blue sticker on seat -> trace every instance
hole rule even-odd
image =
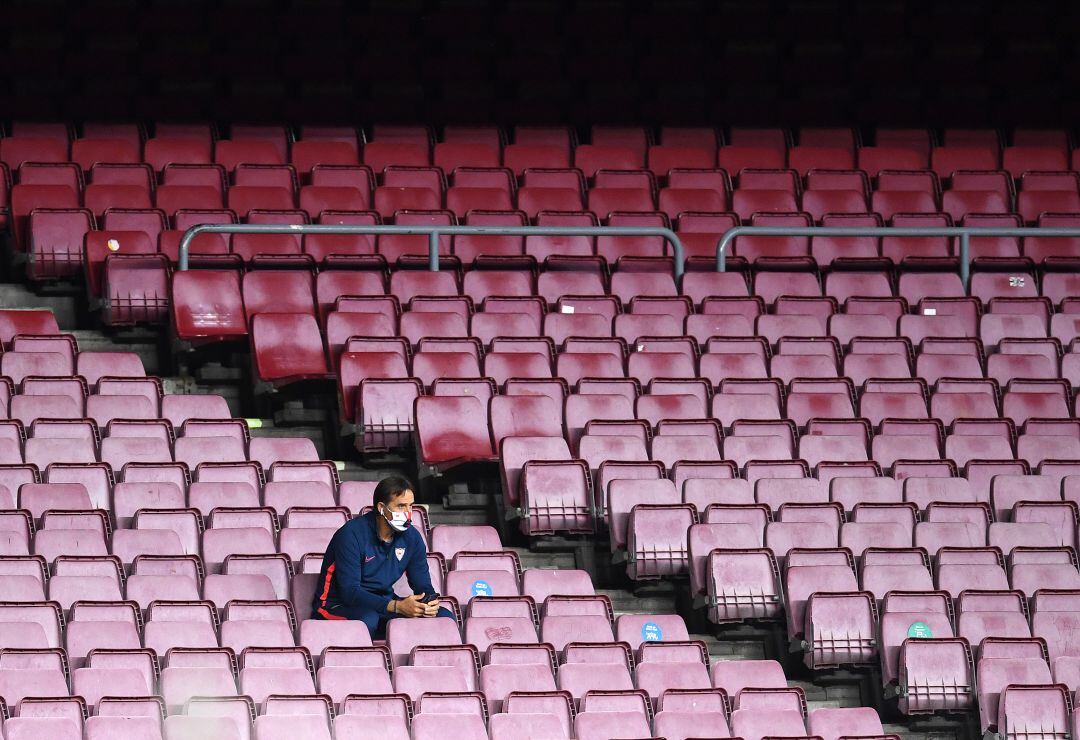
[[[661,627],[657,624],[653,622],[647,622],[642,625],[641,632],[642,642],[663,641],[663,633]]]
[[[487,582],[483,580],[478,580],[473,582],[471,589],[472,596],[493,596],[493,590]]]
[[[907,632],[907,636],[910,638],[931,638],[933,637],[931,628],[924,622],[918,621],[911,624]]]

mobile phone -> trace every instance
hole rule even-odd
[[[437,593],[432,593],[430,594],[426,594],[421,601],[421,603],[427,604],[438,601],[440,599],[440,595]]]

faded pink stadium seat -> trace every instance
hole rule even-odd
[[[532,597],[538,604],[543,603],[548,596],[555,595],[594,595],[594,589],[592,581],[585,571],[566,569],[547,569],[533,568],[525,571],[523,575],[522,586],[523,594]]]
[[[61,334],[55,316],[51,310],[30,309],[24,310],[7,309],[0,311],[0,339],[3,343],[5,349],[10,349],[13,338],[17,335],[23,334],[40,335],[50,335]]]
[[[564,352],[559,353],[556,366],[556,376],[565,379],[570,386],[575,386],[583,378],[625,378],[625,371],[622,359],[615,355],[604,352]]]
[[[613,551],[626,548],[628,527],[631,512],[637,504],[658,504],[676,505],[680,503],[680,496],[673,483],[667,480],[612,480],[608,487],[606,508],[608,520],[612,535],[611,544]]]
[[[717,135],[715,129],[702,127],[689,127],[661,126],[659,143],[650,147],[650,152],[660,146],[668,147],[691,148],[701,149],[714,156],[717,148]]]
[[[922,170],[927,168],[930,146],[929,137],[925,131],[914,132],[918,139],[901,138],[889,138],[893,135],[887,130],[878,129],[876,146],[863,146],[858,148],[858,166],[872,177],[877,177],[881,170]],[[898,136],[906,136],[909,132],[901,130],[897,132]]]
[[[712,728],[719,734],[729,735],[723,697],[719,692],[710,692],[691,690],[683,692],[677,690],[663,695],[654,718],[654,726],[657,732],[662,732],[666,737],[683,738],[692,737],[703,723]]]
[[[537,283],[537,293],[547,301],[549,305],[554,305],[563,296],[604,296],[606,292],[599,275],[591,272],[559,271],[544,271],[539,277]]]
[[[609,146],[623,146],[644,153],[652,138],[651,134],[645,129],[636,127],[610,126],[593,125],[591,129],[591,140],[594,145]]]
[[[610,187],[594,187],[589,192],[587,199],[587,207],[603,219],[608,217],[612,212],[651,212],[655,210],[655,205],[652,193],[643,189]]]
[[[486,552],[497,552],[502,550],[502,545],[497,531],[492,527],[483,525],[458,526],[433,528],[431,545],[433,551],[443,554],[448,560],[461,551]]]
[[[252,346],[255,357],[256,372],[261,379],[280,384],[293,382],[305,379],[325,377],[329,372],[325,350],[316,320],[313,315],[293,313],[264,313],[253,317],[251,325]]]
[[[458,397],[421,397],[416,400],[416,421],[419,438],[418,445],[421,460],[428,464],[447,466],[469,461],[491,459],[494,455],[482,404],[476,398]],[[472,418],[471,426],[462,429],[461,421]],[[453,427],[456,431],[449,435],[446,430]]]
[[[447,731],[464,740],[483,740],[487,736],[484,719],[478,714],[440,713],[431,713],[425,714],[421,712],[412,720],[412,737],[418,740],[434,740],[443,736]]]
[[[588,426],[578,441],[578,456],[587,462],[595,475],[603,462],[612,461],[647,462],[648,458],[645,446],[645,430],[641,424],[628,423],[617,426],[617,434],[590,433]]]
[[[480,686],[492,709],[502,709],[507,696],[512,692],[536,692],[555,691],[555,679],[551,671],[547,666],[535,664],[512,665],[490,664],[483,667],[480,672]]]
[[[1013,551],[1010,572],[1010,583],[1012,588],[1023,593],[1030,598],[1039,589],[1063,590],[1076,589],[1080,584],[1080,575],[1072,552],[1066,548],[1043,547],[1037,550],[1021,549]]]
[[[838,740],[842,737],[855,735],[868,736],[882,736],[884,732],[880,718],[874,709],[867,707],[848,707],[844,708],[823,707],[812,710],[809,714],[807,722],[808,733],[826,740]]]
[[[644,149],[637,151],[629,147],[618,145],[607,146],[603,145],[586,144],[578,146],[574,151],[574,165],[582,171],[586,177],[592,178],[598,169],[607,169],[630,170],[641,169],[644,164]]]
[[[280,738],[296,737],[300,736],[314,740],[330,740],[331,734],[327,719],[316,715],[264,716],[256,717],[254,724],[255,736],[256,740],[276,740]]]
[[[579,176],[567,178],[566,186],[554,185],[544,186],[530,185],[526,171],[526,184],[518,191],[517,208],[532,218],[538,218],[542,213],[569,212],[580,211],[584,206],[584,201],[578,180]],[[529,237],[526,244],[535,247],[540,243],[555,247],[554,254],[570,254],[575,253],[555,245],[572,244],[584,245],[592,243],[585,237]],[[591,214],[588,218],[590,222],[594,218]]]
[[[408,665],[398,665],[394,671],[393,680],[395,692],[409,696],[416,703],[424,693],[468,692],[476,690],[476,677],[473,671],[456,670],[450,666]]]
[[[975,140],[962,140],[955,143],[947,142],[945,146],[935,147],[932,152],[931,167],[940,178],[949,178],[958,170],[996,170],[1000,163],[997,145]]]
[[[393,689],[387,669],[385,654],[367,649],[353,649],[337,647],[331,647],[323,653],[323,665],[317,670],[317,683],[320,693],[328,695],[338,705],[349,702],[348,696],[359,692],[353,689],[359,689],[369,696],[393,693]]]
[[[804,736],[806,732],[803,715],[799,710],[785,709],[770,710],[766,709],[738,709],[731,713],[731,732],[736,736],[741,737],[745,740],[761,740],[765,737],[774,736],[779,733],[785,736]]]
[[[786,164],[786,154],[783,147],[749,144],[740,144],[734,141],[729,145],[721,146],[718,150],[717,164],[733,175],[737,175],[745,168],[783,168]]]
[[[408,622],[404,620],[390,622],[387,627],[387,641],[395,667],[404,665],[415,647],[427,645],[444,645],[448,646],[461,644],[460,633],[457,626],[452,620],[444,618],[437,618],[429,620],[419,620]]]
[[[1019,179],[1024,173],[1031,171],[1061,171],[1069,169],[1064,150],[1048,146],[1018,145],[1003,148],[1003,166],[1013,178]]]
[[[977,524],[970,522],[959,521],[951,522],[947,521],[941,522],[927,521],[916,524],[914,542],[916,547],[923,547],[933,556],[943,547],[983,547],[987,544],[985,523]]]
[[[306,175],[319,165],[331,165],[354,166],[359,164],[357,147],[353,136],[353,141],[327,140],[303,140],[292,143],[290,161],[296,169],[298,174],[302,177]],[[376,166],[365,158],[365,162],[372,165],[373,170]]]
[[[1050,525],[1042,522],[1025,522],[1021,523],[1003,522],[992,522],[988,528],[987,541],[991,546],[999,547],[1007,556],[1016,547],[1040,547],[1050,543],[1055,543],[1059,541]]]
[[[314,315],[315,309],[312,292],[313,285],[311,272],[303,271],[279,271],[265,270],[249,272],[243,276],[242,285],[246,316],[249,322],[256,315],[263,313],[306,313]]]
[[[967,638],[973,644],[979,644],[983,636],[994,634],[1010,637],[1030,637],[1030,629],[1023,611],[1022,596],[1016,592],[1008,593],[1009,587],[1002,554],[993,548],[946,548],[939,550],[937,581],[938,588],[959,599],[960,611],[958,622],[958,635]],[[1004,592],[996,594],[963,593],[974,581],[987,587],[982,590]]]
[[[284,188],[271,188],[235,186],[230,191],[230,209],[247,214],[246,221],[252,224],[285,224],[308,223],[307,213],[295,209],[291,194]],[[301,253],[302,240],[300,234],[236,234],[232,235],[231,252],[247,262],[269,258],[276,255],[295,256]]]
[[[514,139],[519,144],[550,146],[557,147],[568,152],[577,145],[577,136],[573,129],[566,127],[534,126],[515,126],[514,131]]]
[[[752,488],[747,481],[739,479],[707,478],[687,477],[682,482],[682,502],[694,505],[700,520],[704,515],[708,506],[712,504],[754,504],[754,498]],[[691,475],[699,475],[701,471],[694,471]]]
[[[1034,236],[1024,240],[1024,254],[1037,262],[1054,261],[1062,257],[1066,262],[1074,258],[1077,253],[1077,240],[1073,238],[1055,238]],[[1076,216],[1070,215],[1048,213],[1039,215],[1037,225],[1052,227],[1075,227],[1078,222]],[[1044,282],[1044,294],[1053,297],[1056,304],[1061,299],[1056,297],[1061,283],[1071,281],[1070,275],[1051,275]]]
[[[1058,593],[1050,592],[1037,593],[1033,599],[1031,623],[1033,635],[1045,639],[1051,661],[1056,663],[1064,656],[1074,656],[1075,650],[1070,647],[1071,640],[1075,639],[1076,627],[1075,609],[1078,595],[1076,591],[1067,591]]]
[[[993,382],[975,379],[941,378],[938,382],[935,391],[932,396],[930,409],[933,416],[940,419],[944,424],[949,425],[959,418],[998,418],[997,389]]]
[[[264,702],[269,695],[306,695],[314,693],[314,682],[306,662],[306,654],[296,650],[273,651],[257,648],[249,648],[245,654],[239,674],[240,691],[257,702]],[[271,622],[257,623],[248,621],[248,625],[255,626],[278,625]],[[230,623],[227,619],[223,626],[222,642],[226,642],[225,629]],[[232,605],[230,611],[237,610],[237,605]]]
[[[516,506],[519,500],[521,474],[526,462],[546,460],[570,460],[570,451],[565,442],[561,437],[510,437],[505,439],[500,448],[500,463],[502,471],[504,497],[509,505]]]
[[[604,258],[610,264],[617,264],[635,257],[656,258],[668,256],[668,247],[664,239],[658,236],[602,236],[596,238],[596,251],[598,256]],[[663,214],[651,211],[647,212],[620,210],[606,214],[605,223],[610,226],[661,228],[667,226],[667,219]]]
[[[175,428],[180,428],[189,418],[204,419],[226,419],[231,418],[231,413],[224,398],[217,395],[202,394],[182,395],[169,394],[162,397],[161,405],[162,417],[171,422]]]
[[[854,165],[854,157],[852,151],[848,148],[825,145],[809,145],[802,143],[789,149],[789,166],[805,178],[808,171],[814,169],[838,170],[851,169]]]
[[[180,704],[199,690],[197,680],[207,678],[226,685],[221,695],[234,694],[236,689],[231,662],[225,654],[218,652],[217,617],[214,605],[204,602],[182,603],[154,603],[153,592],[148,592],[140,605],[148,608],[144,631],[144,641],[147,647],[163,655],[172,647],[202,648],[207,652],[172,656],[161,678],[161,688],[167,705]],[[163,595],[169,584],[170,576],[158,576]],[[188,584],[197,592],[194,582]],[[138,578],[146,579],[151,577],[143,575]]]
[[[643,650],[642,662],[637,666],[636,679],[638,689],[646,691],[656,705],[667,691],[686,689],[708,690],[711,686],[706,659],[701,653],[701,646],[690,643],[676,646],[654,645],[649,647],[665,648],[669,654],[654,661],[647,659],[651,652]]]
[[[971,706],[972,698],[956,690],[961,686],[967,686],[974,677],[970,652],[965,640],[954,638],[949,618],[950,611],[945,594],[929,593],[893,593],[886,597],[883,608],[881,627],[881,661],[883,677],[888,682],[899,681],[901,686],[906,685],[911,694],[902,701],[904,711],[916,711],[948,707],[961,708]],[[936,663],[942,681],[941,690],[932,695],[917,688],[919,678]],[[924,622],[933,639],[914,640],[907,637],[911,624],[916,621]]]
[[[914,503],[921,510],[926,509],[932,503],[936,501],[947,503],[966,503],[975,501],[975,495],[967,481],[962,478],[917,478],[913,477],[903,481],[904,500]]]
[[[242,740],[246,737],[250,737],[251,723],[249,718],[244,729],[247,734],[241,736],[241,731],[234,719],[227,716],[203,716],[171,715],[164,721],[163,726],[166,740],[189,740],[201,736],[205,733],[231,740]]]
[[[689,640],[689,635],[681,618],[676,615],[656,614],[625,614],[618,617],[616,625],[617,637],[620,641],[626,642],[637,652],[645,642],[670,641],[684,641]]]
[[[936,587],[956,598],[974,582],[989,590],[1009,590],[1009,579],[1005,572],[1000,552],[985,548],[950,548],[946,547],[936,552],[939,559],[937,563]],[[977,645],[980,640],[972,640],[971,634],[982,621],[977,610],[967,613],[962,607],[958,625],[960,635]],[[1006,625],[998,621],[988,621],[989,630],[1004,630]],[[1016,608],[1016,615],[1021,617],[1023,637],[1030,633],[1020,609]],[[993,620],[996,615],[986,618]]]
[[[713,664],[711,675],[714,686],[725,691],[731,697],[736,697],[743,688],[787,688],[787,681],[783,669],[778,662],[771,660],[721,660]]]
[[[582,461],[548,461],[532,460],[525,463],[521,478],[521,499],[523,506],[522,528],[528,534],[550,533],[560,529],[564,532],[592,532],[592,501],[590,497],[590,479],[588,467]]]
[[[1023,432],[1018,439],[1017,450],[1017,457],[1030,463],[1036,465],[1048,460],[1075,460],[1080,453],[1080,428],[1071,420],[1047,420],[1030,420],[1024,425]]]
[[[715,259],[716,246],[724,233],[738,224],[738,217],[729,213],[713,213],[689,212],[676,215],[676,228],[688,257],[711,260]],[[696,277],[706,279],[730,278],[739,276],[713,273],[701,273]],[[721,176],[720,181],[726,195],[726,182]],[[697,183],[703,186],[707,183]]]
[[[1049,476],[1031,475],[997,475],[991,481],[990,498],[997,521],[1012,521],[1014,507],[1020,502],[1062,502],[1061,482]]]
[[[728,203],[725,192],[712,189],[680,187],[668,187],[661,190],[658,197],[658,208],[674,221],[684,214],[721,213],[727,211]]]
[[[519,141],[505,147],[503,151],[503,164],[512,171],[519,178],[526,169],[535,167],[550,168],[570,168],[569,150],[561,146],[541,143],[532,144]]]
[[[483,376],[492,378],[501,387],[509,378],[551,378],[551,363],[548,355],[535,352],[502,352],[494,351],[488,353],[484,359]]]
[[[544,713],[524,713],[520,714],[498,714],[492,715],[489,721],[489,730],[492,740],[513,740],[513,738],[523,737],[532,732],[555,738],[564,738],[568,737],[557,716]]]
[[[209,141],[183,137],[163,136],[159,133],[159,137],[148,139],[145,143],[143,156],[145,161],[153,166],[156,171],[160,172],[169,164],[211,164],[211,155]]]
[[[871,546],[862,553],[854,552],[863,559],[860,572],[860,580],[862,588],[873,593],[879,606],[887,593],[891,591],[933,591],[934,585],[930,572],[929,562],[923,553],[908,548],[911,540],[910,529],[905,538],[897,538],[891,543],[887,535],[874,542],[872,536],[867,544]],[[862,525],[877,528],[880,535],[888,532],[888,522],[874,525]],[[890,551],[876,549],[876,547],[891,547],[897,548]],[[858,523],[846,523],[845,530]],[[866,533],[873,534],[873,529]]]
[[[351,258],[374,254],[375,250],[376,236],[372,235],[357,234],[349,235],[309,234],[303,240],[304,253],[310,256],[318,262],[334,262],[339,261],[348,262]],[[332,211],[328,209],[314,216],[316,223],[327,225],[357,225],[362,226],[375,225],[380,222],[378,215],[370,212],[350,212]],[[378,294],[384,292],[380,278]],[[361,279],[365,276],[361,273],[351,275]],[[355,291],[363,294],[369,291]],[[366,277],[379,277],[372,274]]]
[[[369,165],[376,173],[382,172],[386,166],[427,166],[431,165],[430,151],[426,141],[422,141],[418,138],[411,140],[378,140],[365,145],[363,155],[365,164]]]
[[[249,447],[249,459],[259,462],[268,471],[273,464],[280,461],[297,462],[317,462],[319,458],[313,442],[309,439],[300,437],[258,437],[251,440]]]
[[[984,422],[977,420],[961,420],[954,422],[952,433],[946,438],[945,455],[960,465],[965,465],[970,459],[1012,459],[1013,455],[1007,423],[999,423],[990,419]]]
[[[239,280],[235,272],[200,270],[177,273],[174,277],[172,287],[174,314],[178,335],[183,339],[199,341],[222,341],[248,335],[243,311]]]

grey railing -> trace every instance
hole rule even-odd
[[[728,230],[719,240],[716,250],[716,271],[725,272],[727,250],[737,236],[807,236],[858,237],[863,236],[886,237],[934,237],[938,236],[959,237],[960,248],[959,261],[960,278],[966,291],[968,287],[970,275],[970,237],[977,237],[1080,237],[1080,228],[1004,227],[975,228],[959,227],[787,227],[762,226],[739,226]]]
[[[337,235],[423,235],[428,237],[429,270],[439,271],[439,237],[444,236],[475,235],[506,236],[648,236],[662,237],[671,244],[674,252],[676,280],[682,276],[685,262],[685,250],[679,237],[670,229],[659,227],[625,227],[619,226],[595,227],[505,226],[377,225],[241,224],[202,224],[191,227],[184,233],[179,246],[179,270],[189,270],[190,242],[201,233],[234,234],[288,234],[301,235],[314,234]]]

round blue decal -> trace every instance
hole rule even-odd
[[[472,596],[493,596],[493,590],[487,582],[483,580],[478,580],[473,582],[471,589]]]
[[[911,638],[932,638],[932,629],[924,622],[918,621],[911,624],[906,635]]]
[[[661,627],[657,624],[653,622],[647,622],[642,625],[641,632],[642,640],[646,642],[659,641],[663,641],[663,635]]]

